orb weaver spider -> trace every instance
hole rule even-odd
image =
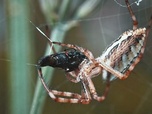
[[[147,37],[148,37],[152,23],[152,15],[151,17],[148,26],[143,28],[138,28],[138,23],[129,3],[128,0],[125,0],[126,5],[130,14],[131,18],[133,22],[133,30],[129,30],[125,32],[121,35],[108,46],[105,50],[100,57],[94,58],[93,53],[88,50],[84,48],[80,47],[76,45],[60,43],[61,42],[53,42],[49,39],[50,44],[54,44],[70,48],[70,49],[63,52],[53,54],[45,57],[40,60],[37,67],[38,69],[38,73],[41,81],[49,96],[55,101],[65,103],[76,103],[89,104],[92,99],[92,98],[100,102],[102,102],[106,97],[107,96],[110,84],[110,81],[115,79],[116,78],[122,79],[126,79],[139,61],[140,61],[145,49]],[[59,67],[65,70],[67,79],[72,82],[76,83],[80,82],[82,85],[82,91],[81,95],[76,93],[68,92],[63,92],[49,89],[44,81],[41,67],[45,67],[46,66]],[[102,75],[103,79],[107,81],[106,87],[104,92],[102,96],[99,96],[96,91],[94,84],[92,81],[92,78],[98,76],[102,71]]]

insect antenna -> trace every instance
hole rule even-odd
[[[52,48],[54,53],[55,53],[55,49],[54,49],[52,40],[40,29],[31,21],[29,20],[32,25],[45,37],[49,43],[49,44],[51,48],[51,50]]]
[[[3,61],[11,63],[15,63],[18,62],[10,59],[6,59],[0,58],[0,61]],[[37,64],[29,63],[28,62],[24,64],[30,66],[35,66],[35,67],[39,66]]]

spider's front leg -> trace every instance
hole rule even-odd
[[[40,77],[40,79],[44,87],[48,93],[49,95],[54,101],[59,102],[63,102],[64,103],[68,102],[73,103],[78,103],[79,101],[80,98],[81,100],[81,95],[75,93],[67,92],[63,92],[54,90],[50,90],[46,84],[44,80],[43,75],[41,70],[42,69],[38,67],[38,73]],[[54,95],[62,96],[71,97],[75,97],[70,99],[67,98],[57,97]]]
[[[88,91],[84,91],[82,94],[82,95],[75,93],[69,92],[65,92],[54,90],[50,90],[46,84],[44,80],[41,68],[38,66],[38,73],[41,81],[44,87],[48,93],[48,94],[54,101],[64,103],[77,103],[88,104],[90,102],[90,98],[86,98],[86,96],[90,96],[88,94]],[[61,96],[62,97],[57,97],[57,96]]]
[[[53,42],[51,43],[55,44],[66,47],[71,48],[78,50],[84,54],[89,60],[95,62],[95,59],[92,53],[87,49],[80,47],[76,45],[70,44],[66,44],[58,42]]]

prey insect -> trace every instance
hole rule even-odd
[[[51,55],[45,57],[40,60],[38,66],[38,73],[41,81],[44,87],[52,99],[58,102],[67,103],[77,103],[88,104],[93,99],[97,100],[97,101],[101,102],[105,99],[107,95],[109,90],[110,82],[111,81],[117,78],[122,79],[126,79],[139,61],[140,61],[145,49],[147,37],[148,37],[152,23],[152,15],[151,17],[148,26],[143,28],[138,28],[138,23],[129,3],[128,0],[125,0],[126,4],[132,20],[133,22],[133,30],[129,30],[125,32],[121,35],[106,48],[102,55],[96,58],[94,58],[93,53],[88,50],[84,48],[80,47],[76,45],[60,43],[61,42],[53,42],[48,38],[50,44],[52,44],[70,48],[68,51],[65,51],[61,53],[58,53]],[[41,67],[45,66],[59,67],[65,70],[67,79],[72,82],[76,83],[80,82],[81,83],[83,88],[82,89],[81,94],[69,92],[63,92],[49,89],[45,82],[43,78],[43,75]],[[97,76],[102,73],[102,74],[103,79],[107,82],[105,90],[103,94],[104,95],[99,96],[96,91],[92,78],[96,77]],[[64,63],[65,62],[67,62],[65,66]],[[62,60],[66,60],[62,62],[61,62]],[[77,60],[81,58],[81,60]],[[72,59],[75,58],[76,56],[76,59]],[[70,56],[68,55],[71,54]],[[59,65],[60,62],[61,64]]]
[[[40,59],[38,64],[42,67],[49,66],[56,68],[60,68],[64,70],[66,71],[64,72],[70,72],[75,70],[79,68],[78,67],[83,60],[87,58],[86,57],[84,54],[77,50],[70,48],[72,49],[64,50],[63,52],[57,53],[50,55],[46,56]]]

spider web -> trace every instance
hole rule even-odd
[[[55,103],[48,97],[44,110],[43,114],[54,113],[58,114],[63,112],[67,114],[75,113],[76,114],[96,114],[100,113],[107,114],[144,114],[142,113],[150,114],[151,110],[152,102],[151,98],[152,92],[151,85],[152,87],[152,59],[152,47],[151,42],[152,32],[151,30],[148,40],[143,59],[141,61],[135,68],[127,80],[116,80],[111,83],[110,91],[108,96],[104,102],[100,103],[94,100],[91,104],[87,105],[74,104],[74,105],[69,104],[65,104]],[[101,7],[90,16],[82,20],[79,20],[80,24],[81,25],[69,31],[66,36],[64,43],[76,44],[86,48],[93,52],[94,56],[97,57],[102,54],[105,48],[114,40],[125,31],[132,28],[132,21],[128,12],[127,8],[125,8],[125,2],[121,0],[106,0],[101,3]],[[17,61],[11,60],[5,55],[7,47],[11,44],[11,40],[5,39],[6,36],[4,31],[7,23],[4,13],[0,13],[3,16],[0,16],[0,22],[3,27],[0,27],[0,58],[1,80],[7,80],[7,77],[1,77],[7,75],[7,68],[6,64],[13,64]],[[152,13],[152,0],[144,0],[140,2],[138,7],[135,3],[137,0],[130,0],[131,5],[134,12],[139,23],[139,27],[145,27],[148,23],[150,17]],[[35,60],[31,62],[25,63],[24,62],[25,66],[30,66],[34,73],[32,78],[30,73],[29,75],[31,78],[30,82],[32,86],[34,92],[34,87],[36,84],[36,69],[34,64],[37,64],[37,60],[43,55],[45,49],[46,41],[42,38],[43,36],[39,34],[31,24],[31,33],[34,31],[36,35],[34,39],[37,45],[35,56]],[[67,81],[64,75],[63,71],[56,70],[51,86],[55,89],[65,91],[70,91],[80,93],[80,89],[79,84],[74,84]],[[40,10],[37,10],[38,7],[32,3],[32,13],[33,17],[28,20],[35,20],[34,24],[38,25],[39,28],[47,34],[48,34],[45,28],[46,22],[42,14],[38,14]],[[100,74],[97,78],[93,79],[94,82],[99,94],[101,95],[105,86]],[[3,94],[2,97],[8,94],[4,89],[5,88],[0,88]],[[7,90],[7,81],[2,81],[1,85],[6,87]],[[7,97],[0,103],[6,105]],[[7,106],[2,109],[2,113],[4,113]],[[59,41],[61,40],[57,39]],[[0,10],[1,11],[5,10]]]

